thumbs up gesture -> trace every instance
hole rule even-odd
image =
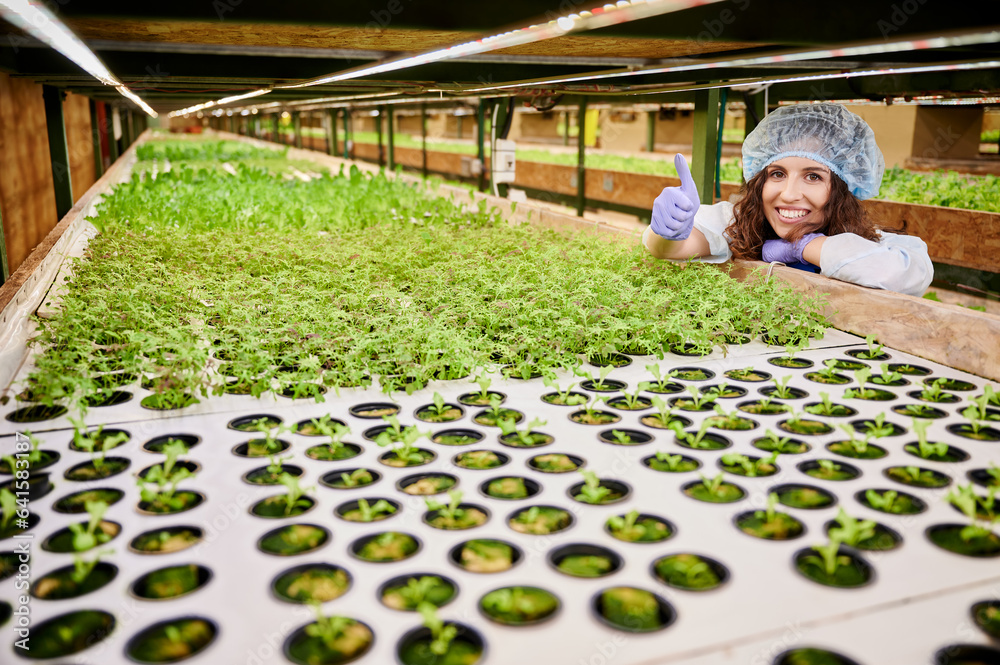
[[[654,234],[669,240],[683,240],[689,237],[693,224],[694,217],[700,206],[700,198],[686,161],[681,154],[677,154],[674,161],[681,183],[680,187],[669,187],[664,189],[654,202],[650,226]]]

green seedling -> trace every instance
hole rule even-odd
[[[353,624],[353,619],[341,616],[326,616],[322,609],[322,604],[316,600],[310,600],[309,604],[315,615],[315,622],[306,626],[305,631],[308,636],[322,640],[331,650],[345,634],[348,627]]]
[[[613,516],[607,520],[607,525],[611,531],[616,532],[627,538],[640,538],[645,532],[645,527],[636,523],[641,513],[637,510],[633,510],[623,516]]]
[[[632,436],[625,432],[618,430],[612,430],[612,438],[614,442],[620,445],[628,445],[632,443]]]
[[[876,509],[891,513],[898,497],[898,492],[894,490],[887,490],[881,493],[869,488],[865,494],[866,499],[871,506]]]
[[[341,482],[345,487],[356,487],[363,484],[368,484],[372,482],[372,475],[367,469],[359,468],[349,474],[345,472],[340,474]]]
[[[673,421],[676,408],[658,396],[653,396],[650,401],[657,412],[656,414],[662,426],[666,427]]]
[[[987,408],[989,398],[985,394],[975,398],[970,398],[972,404],[964,409],[961,413],[964,418],[969,421],[969,427],[972,433],[978,435],[989,419]]]
[[[26,453],[20,453],[23,457],[17,458],[12,454],[0,457],[8,466],[9,472],[13,474],[16,470],[25,468],[30,469],[42,460],[42,453],[40,449],[41,440],[33,435],[30,431],[25,431],[24,434],[27,438],[31,447]],[[20,458],[21,464],[17,463]]]
[[[674,432],[678,440],[687,444],[689,447],[697,449],[709,447],[707,435],[708,430],[711,424],[710,420],[706,418],[702,422],[698,431],[694,434],[685,431],[679,421],[672,421],[668,424],[668,428]]]
[[[859,520],[848,515],[841,507],[836,518],[837,526],[828,530],[831,538],[853,547],[875,535],[876,522],[872,520]]]
[[[955,506],[972,522],[963,528],[959,536],[966,542],[991,536],[992,532],[989,527],[1000,520],[1000,515],[994,514],[992,510],[995,500],[996,487],[991,492],[987,500],[989,504],[987,510],[990,518],[984,519],[980,514],[978,508],[981,499],[974,493],[972,485],[968,484],[957,488],[949,492],[945,500]]]
[[[7,488],[2,488],[0,491],[0,531],[5,531],[10,523],[18,513],[19,507],[19,501],[16,495]]]
[[[927,431],[930,425],[929,421],[922,421],[914,419],[912,422],[912,427],[918,438],[918,446],[919,456],[926,459],[946,456],[949,450],[949,445],[943,442],[937,443],[928,442]]]
[[[664,391],[668,389],[672,379],[676,376],[676,371],[671,371],[666,374],[662,374],[659,365],[654,363],[655,364],[645,365],[646,370],[650,372],[656,380],[655,382],[642,382],[660,391]]]
[[[593,471],[581,470],[578,472],[584,476],[584,484],[580,491],[579,497],[583,501],[592,504],[599,504],[612,492],[609,488],[602,486],[599,478]]]
[[[860,387],[856,389],[850,388],[844,391],[844,397],[849,399],[855,397],[864,399],[875,394],[873,390],[865,388],[866,383],[868,382],[871,376],[871,372],[870,368],[866,367],[854,372],[854,377]]]
[[[810,555],[803,558],[803,562],[811,562],[821,567],[829,577],[834,576],[838,567],[843,564],[849,564],[850,560],[849,557],[839,555],[839,551],[841,543],[839,539],[830,534],[830,541],[824,545],[813,545],[811,549],[819,553],[819,557]]]
[[[317,433],[321,436],[329,437],[329,441],[326,445],[330,455],[335,457],[344,446],[343,439],[352,432],[349,427],[338,422],[334,422],[329,414],[324,414],[320,419],[311,419],[310,422]]]
[[[188,451],[187,445],[180,441],[172,441],[164,447],[162,451],[166,458],[163,462],[152,467],[145,476],[137,478],[136,483],[140,490],[141,498],[143,502],[165,506],[175,509],[183,507],[183,503],[175,497],[177,486],[181,481],[194,475],[185,467],[176,467],[178,459]]]
[[[272,426],[266,418],[258,418],[252,422],[253,429],[257,431],[262,438],[250,442],[259,448],[262,447],[265,454],[271,455],[278,451],[281,447],[278,437],[283,433],[292,429],[282,425]]]
[[[72,545],[75,552],[80,552],[89,550],[111,539],[102,531],[98,531],[104,515],[109,507],[107,503],[102,501],[85,501],[85,508],[90,518],[87,524],[74,523],[67,526],[73,535]]]
[[[838,366],[836,359],[828,359],[823,361],[824,368],[817,371],[819,375],[826,379],[835,380],[836,378]]]
[[[312,505],[312,501],[304,496],[305,492],[312,488],[303,488],[301,487],[299,478],[284,471],[277,479],[286,488],[285,503],[285,515],[288,516],[297,508],[306,508]]]
[[[832,402],[829,394],[825,392],[819,392],[821,403],[819,404],[805,407],[805,411],[806,411],[814,415],[835,416],[839,411],[840,407]]]
[[[442,395],[434,391],[432,399],[433,404],[428,409],[434,416],[440,418],[453,407],[446,404]]]
[[[677,471],[682,463],[684,462],[684,456],[679,454],[675,455],[671,455],[669,452],[663,451],[657,451],[655,454],[657,461],[667,465],[667,468],[671,471]]]
[[[112,554],[115,550],[107,549],[96,552],[89,558],[85,558],[78,552],[74,552],[74,569],[70,576],[73,581],[78,585],[83,583],[89,576],[93,570],[100,561],[103,555]]]
[[[398,432],[398,436],[387,431],[379,434],[375,439],[375,443],[381,447],[391,446],[395,441],[396,445],[392,447],[392,451],[396,458],[409,464],[421,463],[425,458],[415,443],[422,438],[431,436],[431,432],[421,432],[414,426],[408,426],[399,431],[398,426],[398,420],[396,420],[395,427]]]
[[[695,557],[689,558],[677,557],[671,563],[672,572],[683,576],[684,580],[683,584],[688,587],[697,588],[712,584],[715,579],[715,575],[708,563]]]
[[[448,491],[449,501],[447,504],[429,498],[424,500],[428,511],[438,511],[438,515],[453,523],[458,521],[464,518],[467,511],[460,507],[463,496],[463,492],[459,490],[452,490]]]
[[[362,498],[358,500],[358,509],[361,514],[361,521],[366,522],[371,522],[377,520],[383,515],[390,515],[396,512],[396,508],[384,499],[378,499],[374,505],[370,505],[368,501]]]
[[[881,374],[872,378],[871,381],[878,384],[885,385],[891,384],[902,379],[902,375],[898,372],[890,370],[888,363],[880,363]]]
[[[769,492],[767,499],[767,504],[765,510],[757,510],[754,514],[757,519],[765,520],[765,522],[769,524],[775,520],[777,516],[777,510],[776,508],[779,502],[779,498],[778,494],[774,492]]]
[[[817,463],[820,469],[827,474],[830,475],[834,474],[839,471],[842,467],[838,464],[831,460],[822,459],[817,461]]]
[[[474,396],[479,400],[484,401],[490,400],[489,388],[492,384],[492,380],[484,374],[477,374],[472,381],[472,382],[477,384],[480,388],[480,392]]]
[[[421,576],[417,578],[409,578],[405,587],[401,587],[398,592],[405,602],[407,607],[416,607],[425,602],[430,592],[438,586],[442,584],[441,578],[436,576]]]
[[[558,382],[553,375],[548,375],[543,378],[543,384],[558,394],[560,403],[564,405],[571,406],[579,405],[584,403],[588,400],[585,396],[577,394],[571,394],[572,390],[578,384],[574,383],[569,384],[565,389],[561,388]]]
[[[876,415],[867,428],[867,432],[872,438],[877,439],[883,438],[892,435],[894,431],[893,425],[885,420],[886,415],[883,411]]]
[[[453,624],[445,624],[438,614],[436,606],[425,601],[418,604],[417,609],[422,618],[424,626],[430,630],[432,639],[429,648],[432,653],[439,657],[448,653],[451,643],[457,635],[457,627]]]
[[[991,384],[985,384],[984,387],[984,395],[986,398],[986,402],[995,406],[1000,406],[1000,393],[995,390]]]
[[[70,417],[70,421],[74,427],[73,439],[76,447],[90,454],[92,463],[96,470],[102,470],[107,452],[128,439],[128,434],[120,432],[109,437],[103,437],[104,426],[100,425],[94,432],[88,433],[83,420]]]
[[[947,383],[947,379],[943,378],[938,378],[929,384],[925,384],[920,393],[921,399],[932,402],[942,402],[950,399],[949,394],[944,391],[944,387]]]
[[[701,410],[706,406],[714,402],[718,398],[718,393],[713,390],[703,392],[696,386],[687,386],[687,391],[691,396],[690,400],[687,400],[691,403],[695,410]]]
[[[773,452],[777,452],[781,454],[786,454],[798,449],[798,444],[792,442],[791,437],[784,436],[780,436],[771,430],[766,428],[763,437],[767,445]]]
[[[792,375],[787,375],[779,379],[777,377],[770,380],[776,386],[771,396],[781,399],[790,399],[794,397],[794,394],[792,389],[787,386],[793,377]]]
[[[644,399],[641,395],[640,390],[637,390],[633,393],[622,391],[622,398],[624,401],[627,409],[634,410],[642,407],[642,402]]]
[[[866,453],[869,445],[871,436],[870,431],[865,433],[863,438],[858,438],[856,429],[849,423],[844,423],[837,426],[847,434],[848,438],[846,442],[856,454],[862,455]]]
[[[702,485],[711,496],[719,496],[722,494],[721,489],[724,483],[724,477],[721,472],[712,478],[710,478],[702,474],[699,474],[699,478],[701,479]]]
[[[868,335],[865,339],[869,351],[859,353],[858,356],[866,359],[873,360],[882,354],[883,346],[876,341],[875,335]]]
[[[750,477],[755,477],[772,469],[775,462],[778,457],[779,453],[775,450],[769,457],[756,460],[752,460],[748,457],[744,455],[736,453],[730,453],[724,454],[721,458],[722,464],[727,466],[738,467],[743,471],[745,476]]]

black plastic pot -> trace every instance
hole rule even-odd
[[[67,514],[80,514],[86,512],[85,501],[102,501],[112,506],[124,497],[124,492],[116,488],[97,488],[92,490],[88,489],[72,493],[61,498],[53,503],[52,508],[55,512]]]
[[[232,453],[238,457],[253,458],[263,458],[269,455],[265,452],[257,453],[265,439],[253,439],[236,445],[232,449]],[[275,454],[280,454],[290,448],[290,443],[281,439],[276,439],[277,449],[271,452]]]
[[[801,484],[788,483],[779,485],[770,489],[768,493],[776,493],[780,504],[793,508],[811,510],[823,509],[836,505],[838,497],[823,489]],[[794,495],[797,491],[799,499]]]
[[[483,399],[480,393],[469,392],[461,395],[458,398],[459,403],[465,406],[479,406],[484,407],[489,406],[489,399]],[[505,393],[494,391],[487,391],[488,396],[496,395],[496,396],[500,397],[500,405],[505,402],[507,397]]]
[[[360,560],[372,563],[391,563],[407,559],[417,554],[423,548],[420,540],[410,534],[398,532],[383,532],[362,537],[352,542],[349,548],[351,554]],[[391,545],[399,549],[397,554],[388,549]],[[379,542],[380,538],[387,541],[384,543]],[[392,538],[386,538],[391,534]]]
[[[951,553],[976,558],[991,558],[1000,557],[1000,536],[990,531],[984,536],[967,540],[962,535],[962,531],[969,525],[965,524],[941,524],[928,527],[925,531],[926,537],[935,545]]]
[[[470,445],[482,441],[485,437],[481,432],[471,429],[446,429],[434,434],[431,439],[432,442],[441,445],[458,446]]]
[[[750,510],[734,516],[733,523],[740,531],[750,536],[766,540],[782,541],[795,539],[801,537],[806,531],[805,525],[791,514],[776,512],[776,516],[780,516],[780,520],[786,528],[782,531],[775,527],[768,531],[760,531],[768,524],[765,510]]]
[[[828,575],[811,557],[821,558],[820,553],[811,548],[804,548],[797,551],[793,557],[793,565],[797,572],[807,579],[825,586],[848,589],[859,588],[870,585],[875,579],[875,569],[854,549],[841,545],[838,550],[838,557],[849,557],[851,563],[838,566],[833,575]]]
[[[368,402],[349,407],[348,412],[354,417],[366,419],[380,419],[384,416],[399,414],[401,408],[399,405],[389,402]]]
[[[204,587],[211,579],[213,575],[211,570],[203,566],[195,564],[183,564],[162,568],[143,574],[130,585],[129,592],[132,596],[144,600],[170,600],[186,596]]]
[[[59,553],[72,553],[76,551],[73,545],[74,535],[68,526],[54,532],[42,541],[41,546],[44,551]],[[107,539],[100,543],[95,544],[95,548],[113,540],[121,533],[121,525],[115,522],[102,519],[97,528]],[[87,527],[87,522],[84,522],[80,524]]]
[[[513,586],[494,589],[484,594],[477,605],[481,614],[489,620],[502,625],[515,627],[536,625],[550,620],[557,615],[561,607],[561,603],[557,596],[547,590],[532,586]],[[491,599],[498,594],[503,594],[509,598],[509,594],[521,594],[541,600],[541,604],[537,611],[529,616],[525,616],[520,611],[519,603],[514,602],[515,609],[508,612],[496,612],[487,607],[492,604]]]
[[[12,422],[19,423],[25,423],[40,422],[57,418],[67,413],[67,408],[61,405],[47,406],[39,404],[18,409],[6,415],[5,419]]]
[[[934,665],[1000,665],[1000,650],[987,646],[971,644],[956,644],[941,648],[934,655]]]
[[[448,556],[450,561],[455,565],[469,572],[485,574],[491,574],[506,571],[516,566],[523,558],[523,552],[515,545],[504,540],[486,538],[488,539],[474,539],[460,543],[451,549]]]
[[[52,571],[35,579],[30,589],[30,596],[44,600],[65,600],[80,597],[98,590],[110,583],[116,578],[119,571],[116,565],[101,561],[96,564],[84,580],[77,582],[72,577],[75,571],[75,565],[65,566]]]
[[[487,654],[486,642],[480,633],[470,626],[453,622],[447,622],[459,629],[446,654],[438,657],[430,651],[429,646],[432,640],[430,629],[421,627],[408,631],[399,641],[396,648],[396,660],[402,665],[425,665],[436,662],[463,663],[463,665],[474,665],[483,661]],[[455,660],[443,660],[451,657]]]
[[[670,626],[677,619],[677,613],[669,603],[660,596],[652,592],[634,587],[611,587],[598,592],[591,598],[591,609],[597,620],[613,629],[633,633],[647,633],[662,630]]]
[[[677,532],[676,526],[671,522],[658,516],[641,512],[636,518],[636,524],[646,523],[650,528],[656,523],[655,532],[651,533],[651,529],[647,528],[638,538],[632,538],[622,537],[626,534],[616,534],[606,520],[603,530],[614,538],[623,542],[643,544],[661,543],[675,536]],[[616,517],[625,517],[623,514]]]
[[[399,514],[401,504],[393,499],[382,497],[363,497],[360,499],[354,500],[343,503],[335,508],[334,514],[348,522],[361,523],[369,523],[362,520],[352,520],[345,516],[359,509],[361,500],[365,500],[369,506],[373,506],[380,501],[385,501],[394,508],[394,512],[378,517],[370,522],[381,521],[389,519]]]
[[[541,486],[538,482],[528,478],[512,476],[505,476],[486,480],[479,487],[480,492],[485,496],[495,499],[504,500],[523,500],[534,496],[541,492]],[[505,492],[499,489],[504,481],[520,481],[520,483],[514,483],[517,487],[511,489],[516,491]],[[523,486],[523,493],[519,490]]]
[[[730,577],[728,568],[716,560],[705,556],[688,553],[680,553],[660,557],[652,562],[649,569],[652,576],[657,580],[670,587],[688,591],[702,592],[717,589],[726,583]],[[675,576],[668,576],[666,571],[669,566],[702,564],[706,564],[709,574],[705,579],[709,582],[705,585],[689,584],[679,581]]]
[[[270,587],[273,595],[279,600],[290,603],[302,604],[314,601],[326,603],[342,596],[350,589],[353,583],[353,578],[347,570],[340,566],[323,562],[315,562],[299,565],[283,571],[273,578]],[[322,589],[326,592],[320,595],[304,590],[300,593],[290,595],[289,590],[294,583],[312,578],[324,581]]]
[[[593,380],[585,380],[579,385],[583,389],[592,392],[607,393],[624,391],[627,387],[627,383],[619,380],[611,379],[606,378],[603,382],[599,383]]]
[[[256,432],[258,431],[254,425],[256,421],[263,418],[267,420],[272,430],[283,422],[280,417],[269,414],[254,414],[254,415],[238,417],[230,421],[227,425],[229,429],[245,432]]]
[[[318,550],[327,544],[331,537],[330,531],[325,528],[315,524],[290,524],[278,527],[263,534],[257,542],[257,547],[262,553],[278,556],[294,556]]]
[[[567,490],[567,494],[575,501],[592,505],[608,505],[620,502],[626,499],[631,492],[630,486],[626,483],[614,480],[604,479],[600,479],[600,486],[608,488],[611,491],[607,498],[596,504],[590,504],[577,498],[586,483],[582,482],[573,485]]]
[[[184,644],[183,648],[188,657],[192,657],[204,651],[216,638],[219,629],[211,620],[196,616],[185,616],[156,623],[144,629],[132,637],[125,646],[126,656],[139,663],[168,663],[177,661],[178,647],[174,641],[178,636]]]
[[[323,485],[332,489],[356,489],[362,487],[367,487],[376,484],[380,480],[382,476],[379,472],[372,469],[364,468],[371,476],[371,481],[361,484],[349,486],[343,484],[342,475],[345,474],[349,476],[363,468],[349,468],[347,469],[338,469],[327,473],[320,477],[319,482]]]
[[[451,461],[457,466],[471,470],[490,470],[502,467],[510,462],[510,456],[498,451],[484,450],[475,450],[459,453]],[[484,460],[488,460],[490,465],[484,465]]]
[[[189,450],[201,443],[201,436],[190,434],[171,434],[169,435],[163,435],[155,437],[149,440],[142,445],[142,449],[147,452],[153,453],[162,454],[164,446],[172,442],[182,442]]]
[[[565,509],[549,505],[540,505],[522,508],[511,513],[506,519],[506,523],[513,531],[530,535],[549,535],[567,530],[575,523],[575,519],[571,513]],[[543,529],[528,525],[523,525],[514,521],[522,515],[529,514],[535,508],[546,511],[549,515],[558,514],[558,522],[551,528],[546,525]]]
[[[889,514],[900,515],[918,514],[927,510],[927,505],[922,499],[904,492],[882,488],[875,488],[868,490],[864,490],[857,492],[854,496],[855,500],[868,508]],[[902,503],[895,504],[888,510],[877,507],[870,503],[866,495],[868,491],[876,492],[883,496],[887,492],[896,492],[896,501],[902,500]]]
[[[580,578],[592,578],[609,576],[621,569],[624,564],[622,557],[612,550],[601,546],[586,544],[568,544],[550,550],[547,557],[548,563],[557,571],[568,576]]]
[[[783,652],[777,656],[772,665],[860,665],[854,660],[838,653],[819,648],[805,647],[797,647]]]
[[[79,610],[57,616],[31,626],[31,658],[36,659],[45,659],[64,658],[80,652],[106,639],[113,631],[116,625],[116,620],[111,614],[98,610]]]
[[[53,491],[55,485],[51,482],[49,473],[31,474],[26,480],[22,479],[12,478],[4,483],[0,484],[0,490],[6,489],[16,494],[18,492],[26,492],[25,496],[30,502],[46,496]],[[27,486],[23,485],[26,481]]]
[[[880,523],[875,523],[873,535],[867,539],[861,541],[853,546],[856,550],[882,552],[891,551],[899,548],[903,543],[903,537],[896,531]],[[823,528],[825,533],[829,533],[830,529],[838,527],[838,523],[834,520],[830,520],[824,524]]]
[[[797,467],[799,471],[809,476],[818,480],[824,480],[838,482],[852,480],[861,476],[861,471],[856,466],[842,462],[836,462],[836,466],[840,467],[833,472],[838,476],[833,478],[827,474],[819,462],[821,460],[810,460],[800,463]]]
[[[542,473],[551,473],[555,474],[576,471],[584,467],[586,463],[584,459],[578,456],[559,453],[548,453],[534,456],[528,459],[526,463],[529,468]]]
[[[200,542],[205,537],[202,529],[196,526],[180,525],[146,531],[136,536],[130,541],[128,549],[134,553],[155,555],[172,553],[184,550]],[[163,540],[163,533],[167,536],[167,540]]]
[[[605,443],[614,445],[631,446],[641,445],[649,443],[653,440],[650,435],[640,431],[631,429],[621,428],[602,431],[598,434],[598,438]],[[626,442],[622,442],[615,438],[615,431],[627,436],[629,440]]]
[[[458,486],[459,480],[456,476],[443,473],[426,473],[424,474],[416,474],[404,477],[396,483],[396,488],[401,491],[412,496],[426,496],[444,493]]]

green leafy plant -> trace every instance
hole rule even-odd
[[[532,419],[523,430],[519,430],[516,426],[514,419],[510,418],[502,418],[496,422],[501,430],[502,435],[507,436],[513,435],[522,446],[529,447],[538,445],[547,441],[549,436],[536,431],[536,428],[546,425],[547,421],[536,418]]]
[[[943,457],[947,455],[949,451],[949,445],[943,442],[937,443],[929,442],[927,433],[930,423],[926,421],[913,420],[912,425],[918,439],[917,454],[921,457],[925,459],[936,457]],[[911,450],[913,445],[907,446],[907,450]]]
[[[104,515],[109,507],[107,503],[102,501],[85,501],[85,509],[89,516],[87,524],[74,523],[67,526],[73,535],[72,544],[74,551],[80,552],[92,549],[98,545],[108,541],[110,537],[103,530],[99,531]]]
[[[452,490],[448,491],[449,501],[447,504],[431,499],[425,499],[426,508],[430,511],[437,511],[439,516],[444,518],[447,523],[454,524],[459,522],[465,518],[467,511],[460,507],[463,496],[463,492],[458,490]]]
[[[708,430],[712,423],[706,418],[701,424],[696,433],[692,434],[684,430],[680,422],[676,421],[671,421],[668,426],[675,434],[678,441],[682,442],[692,448],[699,449],[712,447],[711,439],[707,437]]]
[[[95,469],[99,470],[103,468],[107,452],[128,439],[128,433],[118,432],[110,436],[104,436],[104,425],[99,426],[94,432],[88,432],[83,420],[70,417],[69,419],[74,428],[73,439],[74,445],[79,449],[89,453],[91,457],[91,461]]]
[[[760,449],[767,450],[783,454],[798,452],[801,446],[792,441],[791,437],[784,437],[777,434],[769,429],[765,429],[763,440],[759,445]]]
[[[899,497],[898,492],[894,490],[887,490],[880,493],[875,490],[870,489],[866,490],[865,497],[868,503],[874,508],[889,513],[893,512],[896,502]]]
[[[943,378],[938,378],[929,384],[925,384],[921,391],[920,396],[922,400],[933,402],[945,402],[951,399],[950,394],[945,392],[944,387],[947,383],[947,379]]]
[[[373,480],[371,472],[363,468],[359,468],[349,473],[343,472],[340,476],[341,484],[345,487],[350,488],[370,484]]]
[[[312,505],[312,500],[304,496],[307,491],[312,488],[305,488],[301,487],[299,478],[284,471],[277,480],[286,488],[286,493],[284,497],[284,511],[286,516],[291,515],[293,511],[299,508],[307,508]]]
[[[756,477],[760,475],[767,475],[774,472],[774,464],[778,457],[779,453],[775,450],[769,457],[753,460],[744,455],[736,453],[729,453],[725,454],[720,458],[723,465],[740,469],[743,475],[750,477]]]
[[[571,394],[573,389],[577,384],[571,383],[565,388],[560,387],[558,382],[553,375],[548,375],[543,378],[543,384],[557,393],[558,403],[563,405],[572,406],[583,404],[588,400],[585,396],[578,394]]]
[[[580,470],[579,472],[584,478],[584,483],[578,496],[581,501],[592,504],[600,504],[611,494],[611,490],[603,486],[596,473],[586,470]]]
[[[875,532],[876,522],[872,520],[859,520],[848,515],[841,507],[835,520],[838,526],[830,528],[828,532],[832,539],[853,547],[857,547],[862,542],[874,536]]]
[[[841,542],[832,534],[830,534],[830,539],[825,545],[813,545],[811,549],[817,552],[820,556],[810,555],[803,558],[803,562],[813,563],[822,569],[828,577],[834,577],[840,565],[850,565],[850,558],[839,554]]]
[[[794,397],[793,389],[789,388],[788,384],[793,377],[792,375],[787,375],[780,378],[774,378],[771,380],[775,386],[771,396],[781,399],[790,399]]]
[[[318,419],[314,418],[310,419],[310,423],[317,434],[320,436],[328,437],[329,440],[326,444],[326,452],[332,458],[336,458],[344,446],[343,438],[352,432],[349,427],[339,422],[334,422],[329,414],[325,414]]]
[[[370,505],[366,499],[362,498],[357,501],[358,505],[357,509],[360,513],[360,522],[372,522],[378,520],[384,515],[390,515],[396,512],[396,508],[385,499],[380,499],[376,501],[374,505]]]
[[[948,493],[945,500],[955,506],[972,522],[960,531],[960,537],[967,542],[989,537],[992,533],[989,526],[1000,521],[1000,515],[993,513],[992,509],[994,505],[995,487],[986,500],[981,499],[974,493],[972,484],[955,488]],[[980,514],[979,505],[982,501],[985,506],[988,500],[988,513],[986,517]]]
[[[878,384],[885,385],[890,385],[902,379],[902,375],[898,372],[890,370],[888,363],[880,363],[881,374],[872,378],[871,381]]]
[[[869,335],[864,339],[869,349],[865,352],[858,353],[859,357],[871,360],[873,360],[882,355],[884,345],[877,343],[875,335]]]
[[[444,623],[438,614],[436,606],[425,601],[418,604],[417,609],[422,618],[424,626],[430,630],[432,639],[429,648],[432,653],[439,657],[448,653],[451,644],[457,635],[457,625]]]
[[[108,554],[112,554],[113,550],[107,549],[95,552],[89,558],[85,557],[78,552],[74,552],[73,559],[74,570],[70,575],[71,580],[78,585],[86,581],[103,556]]]
[[[804,407],[805,411],[811,414],[833,417],[844,415],[845,411],[845,407],[833,403],[828,393],[822,391],[819,393],[822,403]]]

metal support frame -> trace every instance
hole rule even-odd
[[[2,209],[0,209],[0,286],[2,286],[6,281],[10,274],[7,251],[5,237],[3,227]]]
[[[656,123],[658,115],[658,111],[651,111],[647,113],[646,151],[650,153],[655,152],[655,135]]]
[[[50,159],[56,204],[57,221],[69,212],[73,205],[73,195],[68,146],[63,108],[64,92],[52,86],[43,86],[43,97],[50,154]]]
[[[701,199],[702,203],[710,204],[714,202],[714,191],[718,129],[720,91],[716,89],[695,91],[695,102],[691,173]]]
[[[378,149],[377,156],[377,164],[381,167],[385,165],[385,153],[382,142],[382,127],[384,116],[386,112],[386,107],[384,106],[377,110],[378,114],[375,121],[376,135]]]
[[[335,157],[337,153],[337,129],[336,124],[339,111],[338,109],[330,109],[325,112],[325,114],[327,121],[327,153]]]
[[[301,112],[295,111],[292,115],[295,147],[299,149],[303,148],[302,135],[302,125]]]
[[[496,139],[506,138],[505,130],[510,116],[513,112],[510,98],[499,98],[493,100],[491,123],[491,165],[496,153]],[[490,187],[494,189],[496,195],[504,198],[507,196],[509,185],[505,183],[493,184],[493,170],[491,167],[490,180]]]
[[[585,161],[586,149],[585,140],[587,101],[587,96],[582,96],[579,101],[578,118],[578,139],[577,192],[576,213],[578,217],[583,217],[586,202],[585,193],[585,184],[586,174]]]
[[[725,114],[728,92],[728,88],[722,88],[720,92],[718,127],[716,146],[715,177],[714,180],[714,198],[721,198],[721,160],[724,137]]]
[[[350,136],[350,121],[349,123],[350,114],[349,109],[345,108],[343,111],[343,120],[344,136],[343,147],[344,145],[343,154],[343,159],[350,159],[350,149],[352,142]]]
[[[424,178],[427,178],[428,173],[427,158],[427,147],[426,143],[427,135],[427,115],[426,104],[421,104],[421,132],[422,168],[422,174]]]
[[[569,146],[570,126],[570,111],[563,111],[563,146]]]
[[[95,167],[95,180],[100,178],[103,174],[103,161],[100,136],[100,128],[98,123],[97,110],[97,106],[94,100],[89,100],[89,108],[93,150]]]
[[[747,110],[745,117],[745,134],[749,134],[763,118],[766,113],[765,101],[766,97],[765,91],[750,95],[744,94],[744,100]]]
[[[481,97],[477,106],[477,157],[481,166],[478,181],[478,189],[480,192],[485,191],[485,177],[486,173],[485,158],[484,132],[485,128],[485,106],[484,101]]]
[[[387,133],[387,144],[388,152],[387,156],[388,160],[388,169],[391,171],[395,169],[396,165],[394,147],[394,115],[393,106],[389,105],[386,109]]]
[[[456,131],[458,139],[463,139],[463,123],[464,115],[456,115],[456,122],[457,126]]]

